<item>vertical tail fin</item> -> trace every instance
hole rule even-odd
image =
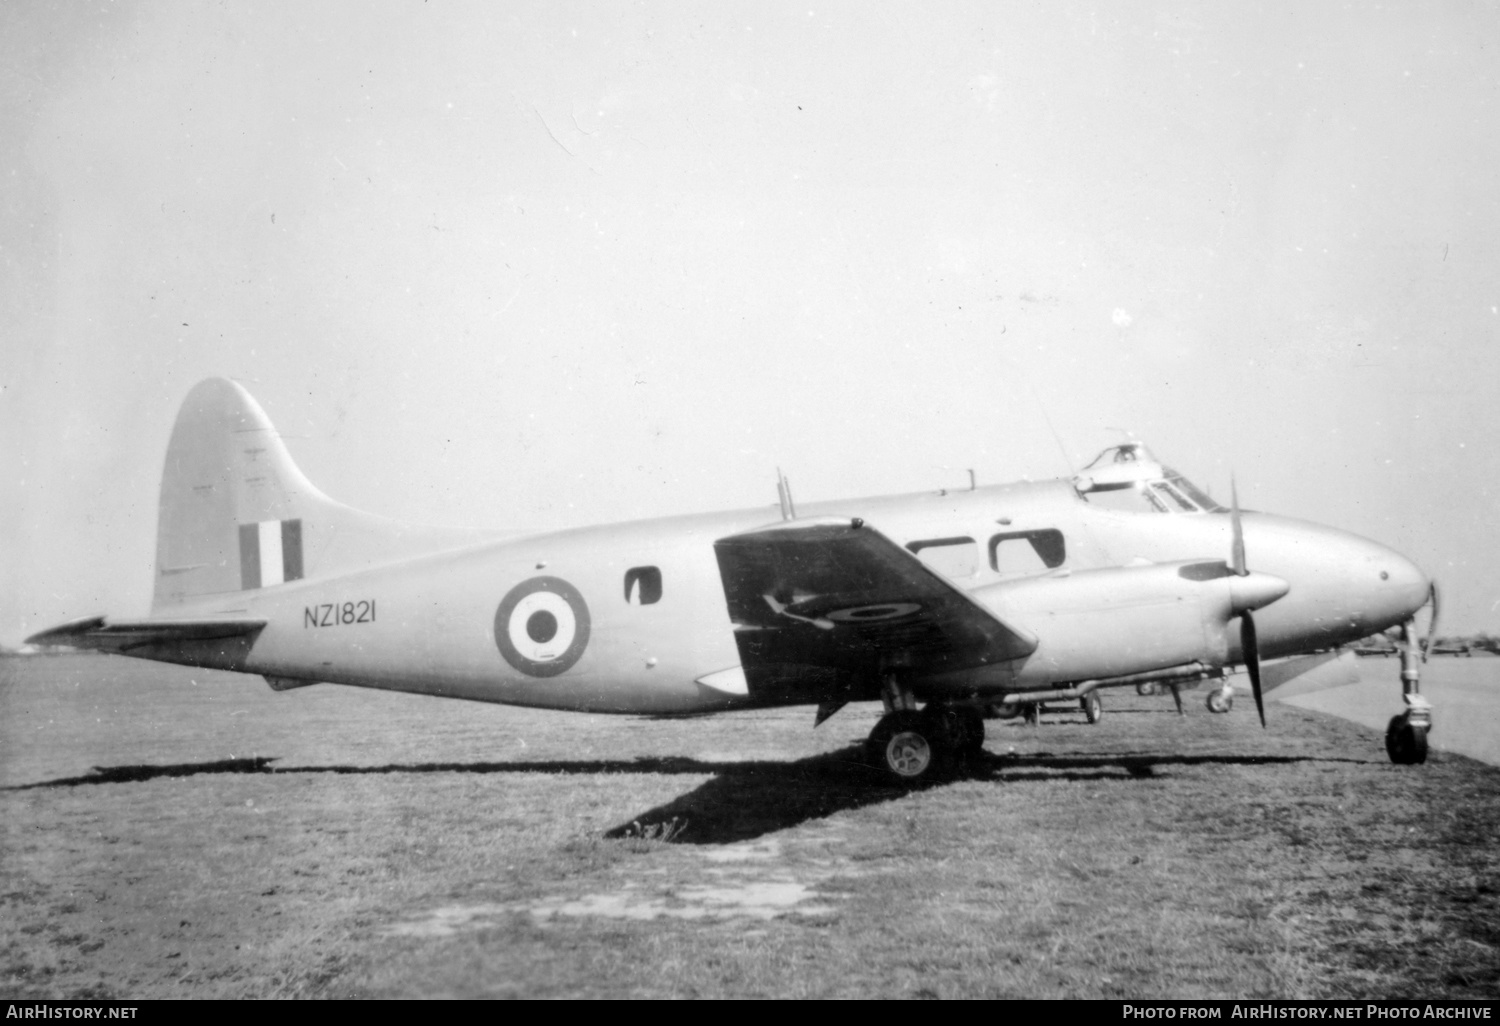
[[[410,526],[348,508],[318,491],[298,469],[264,411],[243,387],[226,379],[207,379],[193,388],[184,401],[169,441],[160,495],[153,613],[194,600],[362,568],[420,554],[484,541],[487,536],[479,532]]]

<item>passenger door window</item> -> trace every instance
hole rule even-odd
[[[911,541],[907,547],[928,567],[949,578],[965,578],[974,576],[978,571],[978,546],[972,537],[963,536]]]
[[[1039,573],[1062,566],[1066,559],[1066,547],[1063,535],[1057,529],[1043,529],[1031,531],[1003,533],[992,536],[989,543],[990,566],[1001,575],[1018,575]]]

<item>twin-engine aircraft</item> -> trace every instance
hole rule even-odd
[[[1260,660],[1330,649],[1396,625],[1406,627],[1402,677],[1406,710],[1392,720],[1386,746],[1394,762],[1423,762],[1431,711],[1419,692],[1414,616],[1436,594],[1426,576],[1406,558],[1372,541],[1317,524],[1223,507],[1134,442],[1112,447],[1072,479],[815,504],[797,511],[782,480],[780,514],[764,508],[529,534],[418,528],[354,510],[322,495],[298,470],[260,405],[236,382],[210,378],[188,393],[169,442],[160,497],[155,592],[150,615],[142,619],[84,618],[29,638],[168,662],[261,674],[275,690],[329,682],[525,706],[635,714],[690,714],[768,706],[816,705],[818,723],[850,701],[883,700],[885,711],[869,738],[872,760],[887,777],[908,785],[940,778],[983,746],[986,713],[1015,714],[1045,702],[1078,702],[1097,720],[1101,688],[1219,681],[1208,697],[1210,708],[1228,709],[1230,668],[1246,667],[1263,723]]]

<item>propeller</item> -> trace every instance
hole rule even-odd
[[[1436,636],[1439,618],[1439,596],[1437,586],[1435,582],[1430,584],[1428,601],[1432,609],[1427,633],[1421,648],[1421,659],[1424,664],[1427,660]]]
[[[1252,614],[1248,608],[1241,611],[1241,647],[1244,661],[1262,726],[1266,727],[1260,669],[1260,661],[1257,632]],[[1235,575],[1243,578],[1249,576],[1246,561],[1242,522],[1235,483],[1231,477],[1232,571]]]

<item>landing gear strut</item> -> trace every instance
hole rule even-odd
[[[1431,727],[1431,706],[1419,691],[1422,654],[1418,648],[1414,620],[1401,626],[1401,681],[1406,711],[1392,718],[1389,723],[1386,738],[1386,748],[1391,761],[1396,764],[1420,764],[1426,761],[1428,748],[1427,735]]]
[[[891,675],[882,685],[887,712],[876,725],[867,742],[871,761],[893,783],[903,786],[919,786],[949,776],[966,759],[982,750],[985,738],[983,717],[977,708],[930,702],[919,713],[914,695]]]

